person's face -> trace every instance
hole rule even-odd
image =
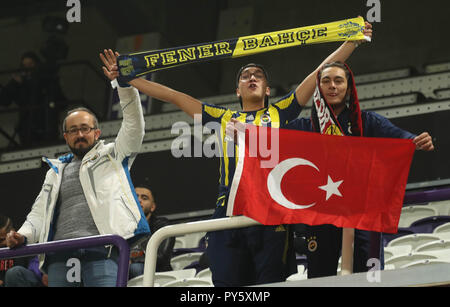
[[[146,217],[150,217],[148,216],[156,209],[156,205],[153,198],[151,191],[147,188],[137,187],[135,190],[138,197],[138,199]]]
[[[25,57],[22,61],[22,68],[26,69],[27,70],[32,70],[36,67],[36,63],[32,58]]]
[[[243,102],[250,100],[261,100],[264,104],[264,97],[270,95],[270,89],[267,84],[267,80],[266,79],[263,71],[258,67],[248,67],[242,71],[239,79],[238,88],[236,89],[236,93],[238,97],[242,97]]]
[[[322,74],[320,80],[320,87],[324,96],[326,100],[331,106],[335,106],[345,102],[346,95],[348,94],[348,87],[347,78],[344,70],[338,67],[328,67],[322,71]]]
[[[66,119],[66,130],[64,133],[64,137],[68,146],[75,155],[81,158],[94,147],[101,133],[99,129],[95,129],[95,121],[92,115],[87,112],[83,111],[78,111],[70,114]]]

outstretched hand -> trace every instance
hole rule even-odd
[[[433,151],[434,149],[432,138],[429,134],[428,132],[424,132],[422,133],[413,139],[413,142],[416,146],[416,150]]]
[[[110,49],[106,50],[106,48],[103,53],[100,53],[100,58],[104,64],[102,68],[104,73],[106,77],[112,81],[118,77],[119,77],[119,75],[117,63],[117,58],[120,54],[118,52],[114,52]]]

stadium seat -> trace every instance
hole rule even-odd
[[[185,235],[186,245],[185,247],[188,248],[194,248],[199,247],[200,243],[200,241],[206,234],[206,232],[197,232],[199,233],[195,233],[187,234]]]
[[[437,234],[440,233],[450,233],[450,222],[448,223],[446,223],[439,226],[434,229],[433,233]]]
[[[191,278],[195,277],[196,271],[195,269],[186,269],[184,270],[178,270],[163,272],[156,272],[154,282],[159,284],[161,286],[165,285],[167,283],[178,280],[187,278]]]
[[[414,250],[417,252],[427,252],[438,251],[442,251],[448,254],[450,260],[450,240],[438,240],[440,241],[435,241],[426,243],[419,246]]]
[[[289,276],[286,280],[288,281],[292,281],[305,280],[307,279],[307,270],[306,270],[304,265],[298,265],[297,268],[298,272]]]
[[[409,253],[408,255],[404,255],[393,257],[385,261],[385,265],[394,266],[396,270],[402,267],[407,264],[417,261],[424,260],[437,259],[437,257],[432,255],[425,254],[421,254]]]
[[[450,216],[450,200],[446,200],[442,201],[430,202],[428,205],[431,207],[436,209],[437,210],[439,215],[446,216]]]
[[[185,278],[183,279],[178,279],[174,281],[169,282],[161,286],[164,287],[213,287],[213,283],[209,281],[204,279],[196,278]]]
[[[388,246],[384,247],[384,253],[385,261],[390,258],[398,256],[405,255],[409,254],[412,250],[411,246],[409,245],[400,245],[396,246]]]
[[[186,235],[176,237],[175,242],[174,249],[185,248],[195,248],[199,247],[200,243],[200,240],[207,234],[204,232],[197,232],[199,233],[184,234]]]
[[[450,62],[445,62],[441,63],[437,63],[425,65],[425,73],[434,73],[446,71],[450,70]]]
[[[437,235],[435,236],[439,237],[440,240],[450,240],[450,232],[439,232],[437,233],[433,233],[433,235]]]
[[[196,271],[195,269],[186,269],[184,270],[179,270],[163,272],[156,272],[154,278],[154,286],[162,286],[167,283],[187,278],[194,278]],[[142,287],[143,283],[143,279],[144,275],[141,275],[129,280],[127,286],[130,287]]]
[[[182,254],[171,258],[171,265],[174,270],[181,270],[190,264],[196,261],[199,261],[200,258],[203,253],[201,252],[196,252],[192,253]]]
[[[441,216],[432,216],[423,218],[413,222],[409,228],[413,228],[416,233],[432,233],[436,227],[437,227],[448,222],[450,222],[450,216],[445,216],[439,215]]]
[[[420,92],[427,98],[435,98],[435,90],[444,89],[449,87],[449,78],[450,72],[448,71],[437,73],[410,77],[391,80],[367,83],[358,86],[358,96],[360,100],[409,93],[416,92]]]
[[[383,233],[382,238],[384,248],[385,247],[389,244],[389,242],[397,238],[408,235],[416,233],[413,229],[407,228],[398,228],[398,229],[397,233],[393,234],[389,233]]]
[[[419,266],[431,264],[447,263],[449,263],[438,259],[422,259],[424,260],[419,260],[404,264],[399,268],[406,268]]]
[[[426,205],[416,205],[414,206],[407,206],[402,208],[398,227],[410,227],[413,222],[426,217],[435,216],[439,215],[437,210],[434,208],[430,206]]]
[[[389,242],[388,247],[399,246],[410,246],[411,250],[415,250],[415,248],[428,242],[437,241],[441,239],[437,236],[433,234],[425,234],[419,233],[417,234],[413,234],[400,237],[393,240]]]
[[[175,240],[174,249],[185,248],[186,243],[185,240],[184,236],[179,236],[175,238]]]
[[[403,68],[401,69],[391,70],[365,74],[356,75],[354,76],[355,82],[356,84],[360,84],[380,81],[389,80],[408,77],[411,75],[411,68]]]
[[[142,287],[143,283],[143,275],[139,275],[139,276],[133,278],[129,280],[128,279],[127,287]]]
[[[195,276],[195,277],[200,278],[211,278],[212,274],[211,270],[209,268],[205,268],[207,269],[204,269],[198,272]]]

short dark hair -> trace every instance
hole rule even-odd
[[[150,190],[148,191],[152,191],[149,184],[144,182],[139,182],[136,184],[134,184],[134,187],[137,188],[144,188]]]
[[[41,62],[40,58],[39,57],[35,52],[31,51],[26,51],[28,52],[24,52],[21,56],[21,66],[22,64],[22,63],[25,58],[29,58],[33,60],[36,64],[40,64]]]
[[[153,200],[156,204],[156,201],[155,196],[149,184],[145,182],[137,182],[139,183],[135,184],[134,185],[135,190],[137,188],[144,188],[150,191],[153,198]]]
[[[242,73],[246,68],[252,67],[256,67],[261,69],[264,74],[266,80],[268,85],[269,85],[269,80],[267,72],[263,65],[254,63],[250,63],[241,67],[238,72],[236,78],[236,87],[240,86],[239,85],[239,81]],[[268,108],[269,97],[267,96],[265,96],[264,107]],[[239,100],[241,108],[243,108],[242,98],[240,97],[239,96]]]
[[[67,117],[73,113],[80,111],[83,111],[88,113],[93,116],[94,120],[94,128],[97,129],[98,127],[98,120],[94,112],[93,112],[87,108],[83,107],[79,107],[72,109],[67,112],[62,125],[63,133],[66,132],[66,121]]]

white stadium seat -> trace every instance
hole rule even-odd
[[[429,206],[436,209],[437,210],[439,215],[450,215],[450,200],[446,200],[442,201],[431,202],[427,205]]]
[[[213,287],[213,283],[209,281],[204,279],[196,278],[186,278],[184,279],[178,279],[162,285],[162,287]]]
[[[430,206],[426,205],[419,205],[415,206],[407,206],[402,208],[398,227],[401,228],[405,228],[410,226],[413,222],[427,217],[439,215],[438,211],[434,208]]]
[[[411,263],[417,261],[434,259],[438,258],[435,256],[424,254],[419,254],[409,253],[411,254],[393,257],[385,261],[385,265],[395,266],[395,269],[398,269],[409,263]]]
[[[427,259],[423,260],[420,260],[411,262],[404,265],[399,268],[406,268],[420,266],[424,265],[433,264],[447,263],[447,262],[437,259]]]
[[[154,282],[155,286],[162,286],[170,282],[176,281],[178,280],[187,279],[195,277],[196,271],[195,269],[186,269],[184,270],[180,270],[161,272],[156,272],[154,278]],[[140,275],[128,281],[128,287],[141,287],[143,284],[143,276],[145,275]]]
[[[400,246],[410,246],[412,251],[413,250],[417,247],[425,243],[436,241],[440,240],[440,238],[433,234],[429,234],[420,233],[416,234],[412,234],[403,236],[395,239],[389,242],[387,246],[389,247]]]
[[[386,260],[392,257],[409,254],[412,250],[412,249],[411,245],[398,245],[396,246],[388,246],[384,247],[384,254],[385,260]]]
[[[433,233],[436,234],[446,233],[450,233],[450,222],[448,223],[446,223],[439,226],[434,229]]]
[[[190,264],[196,261],[198,261],[203,253],[201,252],[195,252],[193,253],[188,253],[179,255],[172,258],[171,259],[171,265],[174,270],[181,270]]]

